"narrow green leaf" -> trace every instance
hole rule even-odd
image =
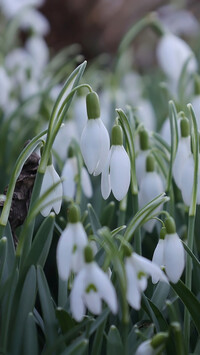
[[[142,301],[142,307],[149,316],[156,328],[157,332],[162,331],[164,331],[168,329],[168,325],[164,317],[160,311],[152,301],[150,300],[143,294]]]
[[[99,355],[101,354],[103,338],[104,336],[104,331],[106,323],[106,320],[99,325],[99,326],[95,334],[94,340],[92,346],[91,355]]]
[[[200,303],[198,299],[195,296],[185,285],[180,279],[177,284],[172,284],[171,282],[171,287],[173,288],[184,304],[188,310],[197,329],[200,334],[200,316],[199,318],[200,310]]]
[[[11,353],[12,353],[16,355],[21,354],[22,350],[22,342],[23,336],[25,329],[26,320],[28,316],[29,312],[31,312],[33,309],[35,303],[36,293],[36,273],[35,268],[33,265],[29,270],[26,277],[21,293],[18,309],[14,311],[16,311],[16,315],[14,324],[10,324],[10,331]]]
[[[29,313],[27,319],[26,324],[25,322],[24,338],[23,351],[23,355],[37,355],[39,354],[38,349],[37,329],[34,319],[34,317],[32,313]]]
[[[151,299],[151,302],[154,303],[157,308],[161,311],[162,311],[162,309],[165,304],[165,302],[170,290],[170,285],[166,283],[162,282],[160,282],[157,284]]]
[[[81,337],[81,340],[76,341],[65,349],[66,350],[62,352],[61,355],[80,355],[84,354],[88,346],[88,340],[86,339],[82,339]]]
[[[87,207],[89,215],[89,217],[92,229],[94,234],[98,231],[97,230],[101,228],[101,225],[97,215],[93,208],[91,204],[88,204]]]
[[[5,264],[3,275],[3,280],[5,281],[10,275],[13,269],[15,260],[15,250],[12,233],[11,230],[10,225],[11,224],[7,223],[4,233],[7,239],[7,255],[6,259]]]
[[[48,346],[54,344],[58,337],[57,330],[57,322],[55,314],[55,310],[52,301],[50,292],[45,275],[41,267],[39,265],[37,268],[37,272],[38,288],[40,301],[42,310],[45,328],[45,334]]]
[[[111,228],[114,214],[115,208],[115,203],[116,202],[112,201],[103,209],[102,217],[101,215],[100,221],[102,226],[106,226],[110,228]]]
[[[123,346],[120,334],[117,328],[113,325],[110,328],[108,335],[107,342],[107,355],[119,355],[123,354]]]
[[[196,256],[194,254],[185,242],[182,241],[184,247],[187,253],[189,254],[193,261],[195,265],[199,268],[200,268],[200,263]]]
[[[0,284],[2,284],[2,277],[4,269],[4,267],[7,255],[7,239],[8,238],[4,237],[0,239]]]
[[[68,312],[61,308],[57,308],[56,311],[56,316],[58,320],[60,326],[63,334],[67,333],[69,330],[73,328],[76,324],[75,320],[70,316]]]
[[[22,264],[21,269],[20,271],[24,273],[31,265],[39,265],[42,267],[44,267],[49,251],[51,245],[53,233],[55,219],[55,215],[56,214],[52,213],[46,218],[45,218],[37,232],[37,233],[34,239],[30,250],[28,254],[26,254],[24,261],[22,259]]]

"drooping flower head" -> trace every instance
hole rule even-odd
[[[97,315],[101,313],[102,309],[102,299],[106,302],[113,313],[116,314],[118,308],[116,292],[112,283],[107,274],[101,270],[97,263],[93,259],[92,250],[90,246],[85,247],[85,263],[83,267],[76,277],[74,281],[73,287],[70,296],[70,306],[72,314],[75,320],[80,321],[82,320],[84,316],[86,311],[86,306],[93,314]]]
[[[84,129],[81,136],[81,150],[85,163],[90,174],[97,175],[101,173],[104,168],[109,151],[110,143],[109,135],[106,128],[103,123],[100,117],[100,108],[98,96],[95,92],[92,92],[87,95],[86,100],[88,120]]]
[[[162,228],[159,241],[157,246],[154,252],[152,261],[156,264],[165,268],[165,271],[170,281],[174,283],[177,283],[181,276],[183,272],[185,265],[185,254],[183,245],[177,233],[176,232],[176,228],[174,220],[172,217],[166,218],[165,224],[166,228]],[[155,283],[158,282],[158,279],[154,277],[151,282]]]
[[[53,188],[51,192],[48,194],[43,203],[46,206],[40,210],[41,214],[45,217],[50,213],[52,209],[54,210],[57,215],[60,211],[62,202],[63,192],[63,190],[61,180],[52,163],[52,161],[50,158],[49,165],[47,165],[46,170],[44,175],[40,193],[40,197],[41,196],[46,193],[48,189],[52,187],[56,184],[55,188]]]
[[[155,166],[154,159],[152,155],[149,155],[146,160],[146,173],[144,177],[142,178],[141,182],[138,196],[139,200],[139,208],[142,208],[147,204],[153,199],[164,191],[164,189],[163,182],[161,177],[155,170]],[[143,225],[144,229],[150,232],[152,231],[156,223],[156,219],[153,219],[148,221]],[[162,206],[159,206],[154,212],[162,210]]]
[[[68,157],[64,165],[62,172],[63,184],[63,188],[64,196],[68,198],[74,199],[76,193],[77,177],[79,172],[78,169],[78,165],[77,158],[74,154],[73,148],[70,146],[68,150]],[[85,167],[81,165],[80,170],[80,182],[83,192],[87,198],[91,198],[93,192],[92,190],[92,186],[89,175]]]
[[[115,125],[112,130],[112,144],[107,160],[105,167],[102,173],[101,182],[101,190],[103,198],[107,199],[109,196],[112,189],[113,194],[118,201],[122,200],[125,196],[127,194],[130,183],[130,160],[128,155],[126,151],[123,146],[123,135],[121,127],[119,125]]]
[[[157,333],[152,339],[149,339],[141,343],[137,349],[135,355],[155,355],[161,353],[165,345],[166,341],[168,337],[168,333],[164,332],[159,332],[161,333]]]
[[[78,205],[72,204],[69,209],[68,218],[68,222],[67,226],[62,233],[58,242],[57,251],[57,261],[58,273],[61,279],[68,280],[71,271],[76,273],[83,267],[84,261],[84,248],[87,244],[87,235],[80,221],[80,211]]]

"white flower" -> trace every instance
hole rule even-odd
[[[136,114],[138,118],[144,125],[146,129],[151,130],[149,131],[155,130],[156,124],[156,119],[154,110],[151,103],[148,100],[144,99],[140,99],[139,103],[137,105],[137,109]]]
[[[47,205],[45,207],[41,209],[41,214],[45,217],[49,214],[52,209],[54,210],[57,215],[60,211],[62,200],[63,193],[62,184],[59,176],[55,170],[53,165],[52,164],[47,166],[44,176],[41,188],[40,196],[41,196],[51,187],[55,184],[59,182],[61,182],[48,194],[43,203],[43,205]]]
[[[83,268],[84,260],[84,249],[87,244],[87,236],[85,231],[81,223],[78,221],[75,223],[69,223],[65,229],[62,233],[58,242],[57,251],[57,263],[58,271],[60,278],[64,280],[68,280],[69,275],[71,271],[76,273]]]
[[[88,119],[86,125],[83,130],[81,137],[81,143],[80,141],[81,150],[85,163],[90,174],[92,174],[96,176],[100,174],[104,168],[107,158],[109,152],[110,142],[109,135],[107,130],[100,118],[100,108],[98,95],[94,92],[90,92],[86,97],[86,102]]]
[[[75,180],[78,173],[77,157],[72,157],[67,159],[66,163],[64,165],[63,170],[61,175],[63,179],[63,187],[64,195],[69,198],[73,198],[75,197],[76,189],[76,182]],[[91,198],[92,196],[93,191],[92,190],[92,186],[89,175],[85,167],[81,167],[81,175],[80,179],[81,185],[83,192],[87,198]]]
[[[173,176],[177,186],[180,188],[181,188],[181,183],[182,173],[184,165],[188,158],[191,154],[190,141],[190,136],[186,137],[181,137],[179,140],[178,147],[175,159],[173,165]]]
[[[157,55],[158,61],[161,67],[169,79],[175,82],[177,82],[179,78],[184,65],[187,60],[191,57],[187,66],[187,73],[191,74],[197,71],[197,62],[191,49],[188,44],[178,37],[170,33],[167,33],[161,37],[160,41],[157,48]]]
[[[122,200],[125,196],[127,194],[130,183],[130,161],[129,157],[127,153],[122,145],[112,145],[105,168],[102,173],[101,182],[101,190],[103,198],[107,199],[112,189],[113,194],[118,201]]]
[[[150,172],[146,172],[146,174],[143,178],[140,185],[140,188],[138,196],[139,202],[139,206],[140,210],[142,208],[153,199],[161,193],[164,192],[164,188],[162,180],[159,174],[155,171],[148,171]],[[155,218],[151,220],[147,221],[143,226],[148,232],[152,231],[156,223],[156,222]],[[160,211],[162,208],[162,206],[160,206],[154,211],[156,212]]]
[[[138,185],[140,186],[142,179],[145,176],[146,172],[146,159],[149,154],[149,150],[140,150],[136,158],[135,163],[136,174]]]
[[[0,6],[2,7],[2,10],[6,17],[7,16],[9,18],[15,16],[18,12],[23,10],[25,7],[30,6],[39,6],[43,4],[44,2],[44,0],[16,0],[1,0]]]
[[[135,355],[154,355],[155,353],[155,351],[151,345],[151,340],[147,340],[145,341],[138,346],[140,347],[138,347],[136,352]]]
[[[152,261],[159,266],[165,268],[165,271],[170,281],[174,283],[177,283],[181,276],[183,272],[185,265],[185,254],[183,245],[175,229],[170,232],[168,231],[166,235],[165,234],[159,240],[154,252]],[[152,279],[152,283],[157,283],[159,279],[155,275]]]
[[[27,51],[30,55],[33,61],[34,65],[34,72],[36,76],[41,75],[41,72],[47,63],[49,58],[49,50],[47,45],[45,41],[42,37],[36,35],[31,37],[26,41],[26,45],[25,46]]]
[[[87,123],[82,133],[81,138],[81,150],[85,163],[90,174],[99,175],[102,171],[105,165],[107,157],[109,152],[110,142],[108,133],[106,128],[100,118],[96,118],[94,119],[88,119]]]
[[[10,78],[3,67],[0,67],[0,93],[1,91],[0,100],[0,106],[4,109],[6,109],[7,105],[8,107],[10,103],[10,99],[9,101],[12,85],[11,80]]]
[[[55,139],[53,144],[53,148],[58,156],[63,162],[66,158],[66,153],[73,138],[78,141],[78,136],[76,126],[74,121],[72,120],[67,120],[67,122],[61,126]]]
[[[41,36],[45,36],[50,30],[50,26],[48,20],[44,17],[42,13],[41,13],[35,9],[31,8],[25,8],[25,9],[22,13],[20,19],[20,28],[24,29],[22,30],[26,30],[30,29],[35,33]]]
[[[73,316],[76,321],[81,321],[84,317],[86,310],[86,306],[93,314],[97,315],[101,313],[102,309],[102,299],[106,302],[113,313],[116,314],[118,309],[116,293],[114,287],[111,282],[107,274],[102,271],[99,267],[96,262],[93,261],[84,265],[82,269],[78,274],[75,279],[72,290],[70,296],[70,305],[71,311]]]
[[[143,257],[136,254],[137,253],[133,253],[125,259],[125,268],[127,280],[127,301],[134,309],[139,310],[141,305],[141,296],[142,292],[146,289],[147,285],[147,280],[148,276],[155,277],[162,281],[168,282],[166,277],[160,268],[155,264],[149,260]]]
[[[183,163],[182,172],[180,178],[180,188],[182,195],[183,200],[186,206],[190,206],[192,197],[193,182],[194,176],[194,159],[192,154],[186,159],[183,158]]]

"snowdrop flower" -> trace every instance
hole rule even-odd
[[[187,118],[183,117],[180,122],[181,128],[181,136],[179,140],[176,156],[173,165],[173,176],[177,186],[181,189],[181,181],[183,168],[185,163],[191,154],[191,150],[190,131],[189,122]]]
[[[9,104],[9,99],[11,91],[12,85],[11,80],[6,71],[3,67],[0,67],[0,93],[1,91],[0,100],[0,105],[4,110]]]
[[[24,30],[28,30],[30,29],[36,34],[41,36],[45,36],[50,30],[50,26],[48,20],[44,17],[42,13],[33,8],[25,8],[20,17],[20,28]]]
[[[154,252],[152,261],[156,264],[165,268],[166,273],[170,281],[174,283],[177,283],[181,276],[183,272],[185,265],[185,254],[183,245],[179,237],[176,232],[175,222],[172,217],[166,218],[165,224],[166,228],[161,229],[160,239],[156,248]],[[154,283],[158,282],[158,278],[153,276],[152,281]]]
[[[131,307],[137,310],[139,310],[141,306],[141,296],[142,292],[146,289],[147,285],[147,280],[149,276],[157,278],[161,281],[168,282],[166,276],[158,266],[146,258],[139,255],[134,252],[132,254],[128,250],[128,255],[125,260],[125,268],[127,280],[127,300]]]
[[[148,134],[146,130],[143,130],[139,132],[140,149],[139,151],[135,161],[136,175],[138,184],[139,186],[141,182],[146,173],[146,159],[149,153],[149,139]]]
[[[34,65],[34,71],[35,75],[40,75],[42,69],[44,68],[48,61],[49,57],[49,50],[47,45],[43,38],[35,35],[35,36],[30,37],[26,42],[25,46],[27,51],[31,57],[33,61]]]
[[[54,210],[57,215],[60,211],[62,202],[63,191],[62,184],[60,178],[51,162],[47,167],[44,175],[40,193],[40,197],[41,196],[49,189],[55,184],[58,183],[54,189],[48,194],[43,203],[43,205],[47,205],[45,207],[40,210],[41,214],[45,217],[49,214],[52,209]]]
[[[122,130],[119,125],[115,125],[112,130],[112,146],[104,169],[102,173],[101,182],[101,190],[103,198],[107,199],[112,189],[113,194],[118,201],[122,200],[125,196],[127,194],[130,183],[130,160],[128,155],[123,146],[123,139]]]
[[[100,109],[98,95],[94,92],[92,92],[87,95],[86,100],[87,108],[88,120],[84,129],[81,136],[81,150],[85,163],[90,174],[99,175],[102,171],[105,165],[107,157],[109,152],[110,142],[108,133],[106,128],[100,118]]]
[[[179,79],[182,69],[186,61],[191,57],[187,66],[187,71],[189,75],[197,71],[197,62],[191,49],[188,44],[178,37],[170,33],[166,33],[166,34],[162,36],[158,45],[157,50],[157,56],[159,64],[169,79],[173,82],[173,81],[177,83]]]
[[[74,117],[76,124],[77,129],[79,137],[80,137],[87,122],[87,113],[85,101],[85,97],[83,96],[79,96],[76,99],[75,103],[74,101]]]
[[[139,208],[141,209],[153,199],[164,191],[164,188],[162,179],[160,175],[155,171],[154,170],[154,160],[153,156],[149,155],[146,160],[146,173],[144,177],[143,177],[140,185],[140,189],[138,194],[139,204]],[[148,232],[152,232],[153,229],[156,223],[156,219],[152,219],[148,221],[143,225],[144,229],[148,231]],[[162,208],[162,206],[160,206],[154,211],[156,212],[160,211]]]
[[[24,9],[25,7],[30,6],[39,6],[43,4],[44,2],[44,0],[5,0],[1,0],[0,6],[1,6],[3,12],[6,17],[10,18],[14,16],[20,11]]]
[[[19,85],[23,85],[26,81],[28,78],[28,76],[31,76],[33,72],[33,68],[34,64],[32,59],[28,52],[27,51],[21,48],[18,48],[14,49],[10,52],[8,54],[5,58],[5,65],[9,73],[10,71],[15,84]]]
[[[71,271],[75,273],[79,272],[83,268],[84,262],[84,249],[87,244],[87,235],[80,221],[80,208],[74,204],[69,207],[68,222],[67,226],[62,233],[58,242],[57,249],[57,255],[56,253],[57,261],[58,273],[60,278],[67,281],[69,277]]]
[[[160,353],[163,349],[166,341],[168,337],[168,334],[165,332],[159,332],[161,333],[157,333],[152,339],[149,339],[140,344],[136,351],[135,355],[155,355]]]
[[[73,138],[78,141],[78,136],[75,122],[73,121],[75,120],[67,120],[65,124],[62,125],[55,139],[53,144],[53,148],[56,153],[63,162],[66,158],[66,152],[68,149]]]
[[[86,306],[89,311],[96,315],[100,314],[102,310],[102,300],[104,300],[107,304],[113,313],[116,314],[118,308],[116,292],[113,285],[110,280],[108,275],[101,270],[97,263],[93,261],[93,257],[91,248],[88,245],[85,249],[85,260],[86,262],[81,270],[76,277],[73,286],[70,296],[70,306],[72,314],[75,320],[79,322],[83,320],[86,310]]]
[[[76,156],[74,156],[74,153],[72,147],[69,147],[68,154],[68,158],[65,163],[63,169],[61,176],[62,176],[63,180],[63,187],[64,195],[69,198],[73,199],[75,197],[76,189],[76,180],[78,173],[78,164]],[[87,198],[91,198],[92,196],[93,191],[92,190],[92,186],[89,175],[85,167],[81,166],[81,172],[80,181],[83,192]]]

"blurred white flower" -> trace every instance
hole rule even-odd
[[[34,65],[33,61],[31,57],[27,51],[22,48],[16,48],[9,52],[5,58],[5,64],[6,68],[11,75],[13,81],[13,85],[23,85],[26,81],[32,77],[34,70]]]
[[[30,98],[30,100],[27,106],[24,107],[23,112],[29,117],[30,117],[38,113],[40,105],[40,97],[35,97],[31,99],[31,97],[38,93],[39,93],[40,89],[38,84],[37,82],[33,80],[30,80],[25,83],[24,84],[21,89],[21,96],[22,100],[26,100]]]
[[[191,74],[196,72],[198,67],[196,59],[194,56],[194,54],[188,44],[180,38],[170,33],[166,33],[166,34],[162,36],[158,44],[157,51],[157,58],[160,66],[168,78],[173,82],[178,82],[181,72],[186,61],[190,58],[189,62],[187,66],[187,74]]]
[[[135,355],[155,355],[157,352],[157,350],[153,349],[152,345],[151,344],[151,340],[147,340],[143,342],[142,342],[137,349]]]
[[[78,167],[77,158],[75,157],[69,157],[66,161],[64,165],[63,170],[61,175],[63,179],[63,188],[64,196],[68,197],[69,198],[74,199],[76,191],[76,184],[77,184],[76,180],[78,172]],[[91,198],[93,192],[90,177],[85,167],[81,167],[81,174],[80,179],[81,185],[83,192],[87,198]]]
[[[141,296],[142,292],[146,289],[147,285],[147,280],[149,276],[157,278],[161,281],[168,282],[166,276],[158,266],[149,260],[133,252],[130,256],[125,259],[125,268],[127,280],[127,301],[134,309],[139,310],[141,306]]]
[[[145,128],[150,131],[151,131],[155,130],[156,126],[156,119],[154,110],[151,103],[148,100],[144,99],[139,99],[141,100],[137,103],[136,108],[137,108],[136,115],[140,122],[144,124]]]
[[[78,135],[76,125],[74,121],[75,120],[67,120],[65,124],[62,125],[55,139],[53,144],[53,148],[56,153],[62,161],[65,161],[66,157],[66,154],[72,139],[74,138],[74,139],[78,141]]]
[[[148,171],[147,169],[146,173],[142,179],[141,184],[140,182],[140,187],[138,195],[139,203],[139,209],[143,208],[143,207],[157,196],[163,192],[164,192],[164,188],[162,179],[160,175],[155,171]],[[156,223],[156,219],[152,219],[148,221],[143,225],[144,229],[150,232],[152,231]],[[154,211],[156,212],[160,211],[162,208],[162,206],[160,206]],[[152,158],[151,156],[148,156],[147,159]]]
[[[11,79],[8,75],[6,71],[3,67],[0,67],[0,103],[0,107],[4,109],[6,109],[7,106],[9,106],[9,99],[12,87],[12,84]]]
[[[190,136],[186,137],[181,137],[179,140],[176,156],[173,165],[173,176],[177,186],[180,188],[181,188],[181,182],[184,165],[187,160],[191,154],[191,147]]]
[[[31,57],[33,61],[34,65],[34,74],[39,78],[42,73],[42,71],[47,63],[49,58],[49,50],[47,45],[45,41],[41,36],[38,36],[34,35],[36,36],[31,36],[26,42],[25,47],[27,51]]]
[[[185,265],[185,253],[183,245],[178,235],[175,230],[176,229],[168,230],[164,228],[160,231],[163,233],[154,251],[152,261],[159,266],[165,268],[165,271],[170,281],[174,283],[177,283],[181,276],[183,272]],[[156,283],[160,280],[156,276],[152,277],[152,283]],[[171,219],[173,218],[168,218]]]
[[[49,193],[43,202],[43,205],[47,205],[45,207],[41,209],[41,213],[45,218],[50,213],[52,209],[54,210],[57,215],[60,211],[62,202],[63,191],[62,184],[60,178],[52,164],[51,164],[47,166],[47,167],[44,175],[40,193],[40,197],[41,196],[49,189],[55,184],[58,183],[54,189]]]
[[[107,304],[113,313],[116,314],[118,309],[116,292],[107,274],[102,271],[96,262],[92,261],[94,262],[86,263],[76,277],[74,281],[73,287],[70,296],[70,306],[72,314],[75,320],[79,322],[83,320],[86,310],[86,306],[89,310],[89,311],[96,315],[100,314],[102,310],[102,300],[104,300]]]
[[[58,273],[60,278],[67,281],[69,277],[71,271],[75,273],[79,272],[83,268],[84,262],[84,249],[87,244],[87,235],[83,227],[83,226],[79,220],[75,221],[70,221],[69,217],[69,222],[66,227],[62,233],[58,242],[57,249],[57,261]]]
[[[24,30],[28,30],[31,29],[34,34],[36,34],[40,36],[45,36],[50,30],[50,26],[48,21],[44,15],[35,9],[33,8],[25,8],[20,17],[20,25],[19,23],[20,28]]]
[[[82,132],[80,145],[82,154],[89,173],[96,176],[100,174],[104,168],[107,158],[109,151],[110,143],[109,134],[100,117],[100,108],[98,96],[95,92],[90,92],[86,97],[87,112],[88,116],[88,120],[85,127]]]
[[[46,0],[1,0],[0,5],[2,11],[6,17],[10,18],[14,16],[20,11],[21,11],[26,7],[30,6],[37,7],[42,5],[45,1]]]

